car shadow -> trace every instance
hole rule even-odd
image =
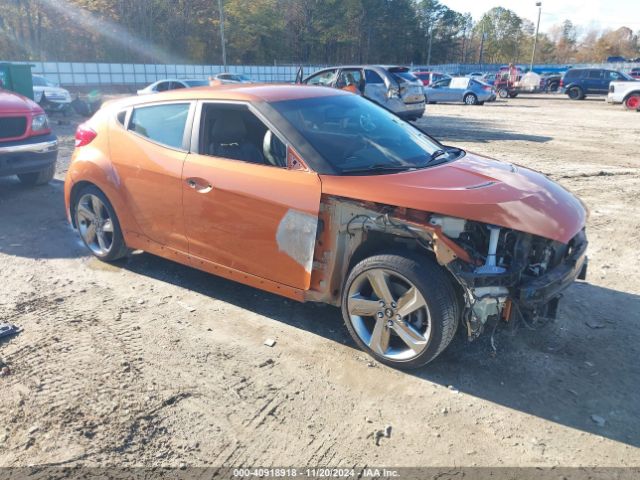
[[[640,319],[640,296],[579,282],[567,291],[558,318],[543,325],[502,325],[493,334],[494,352],[491,328],[477,340],[469,344],[460,328],[458,336],[446,351],[429,365],[405,374],[445,386],[453,386],[461,392],[531,415],[638,447],[640,443],[640,376],[638,323]],[[301,304],[147,254],[130,256],[121,266],[127,270],[188,289],[356,349],[344,325],[339,308],[314,304]],[[593,419],[605,419],[605,426],[599,426]]]
[[[552,140],[552,137],[537,135],[516,133],[508,130],[507,126],[502,124],[497,125],[487,120],[478,120],[466,117],[435,115],[427,114],[413,124],[429,135],[445,143],[462,141],[476,143],[487,143],[498,140],[503,141],[519,141],[543,143]]]
[[[86,251],[77,237],[71,234],[72,230],[66,220],[63,193],[64,183],[56,178],[44,186],[27,187],[21,184],[17,177],[0,177],[0,253],[30,258],[71,258],[86,255]]]

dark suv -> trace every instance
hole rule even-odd
[[[568,95],[570,99],[577,100],[585,99],[586,95],[600,94],[604,95],[608,93],[609,83],[612,81],[625,81],[633,79],[626,74],[618,71],[598,68],[587,68],[583,69],[571,69],[567,71],[561,81],[562,92]]]

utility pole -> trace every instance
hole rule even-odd
[[[223,9],[222,0],[218,0],[219,15],[220,25],[221,45],[222,57],[222,61],[225,71],[227,66],[226,53],[226,48],[224,30],[224,13]]]
[[[533,47],[532,55],[530,65],[530,71],[532,71],[535,58],[536,51],[538,39],[539,30],[541,13],[541,8],[542,2],[539,1],[535,3],[538,8],[538,16],[536,30]]]
[[[427,58],[427,66],[430,66],[431,62],[432,41],[433,31],[433,30],[432,26],[430,26],[429,33],[428,51]]]

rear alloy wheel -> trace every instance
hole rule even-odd
[[[575,100],[581,100],[584,98],[584,94],[581,88],[579,87],[571,87],[567,92],[568,95],[570,99]]]
[[[640,110],[640,94],[633,94],[628,97],[625,100],[624,104],[626,109],[631,110]]]
[[[97,188],[93,186],[88,186],[80,192],[74,209],[75,215],[75,222],[83,243],[88,247],[95,256],[104,261],[113,261],[126,256],[128,250],[125,244],[116,215],[110,203],[104,194]]]
[[[22,174],[18,174],[18,178],[24,185],[31,186],[42,185],[46,184],[51,181],[54,177],[56,169],[55,163],[45,169],[37,172],[26,173]]]
[[[463,102],[467,105],[475,105],[478,103],[478,99],[476,95],[471,93],[464,95]]]
[[[458,325],[458,305],[453,288],[449,279],[440,267],[427,258],[402,256],[396,254],[375,255],[362,261],[353,268],[343,289],[342,310],[347,328],[357,345],[382,363],[398,368],[414,368],[422,366],[434,359],[446,348],[452,339]]]

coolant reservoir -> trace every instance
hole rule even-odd
[[[465,231],[466,220],[464,219],[453,217],[437,215],[432,215],[429,220],[430,225],[439,226],[444,234],[445,235],[450,238],[459,238],[460,234]]]

